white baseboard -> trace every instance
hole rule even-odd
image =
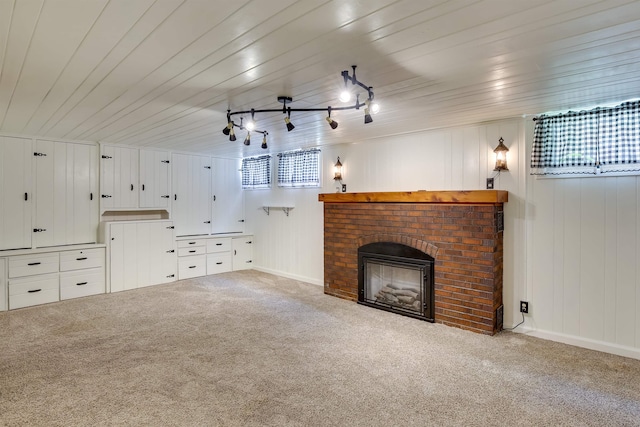
[[[319,280],[308,277],[303,276],[266,268],[263,267],[253,266],[253,269],[263,272],[280,276],[300,281],[323,287],[324,285],[322,280]]]
[[[640,349],[606,342],[559,333],[550,331],[536,330],[522,325],[512,332],[525,334],[531,336],[572,345],[589,349],[608,353],[640,360]]]

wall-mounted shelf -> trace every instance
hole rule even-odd
[[[265,211],[267,215],[269,215],[271,209],[276,209],[281,210],[287,215],[285,216],[289,216],[289,212],[295,207],[291,206],[263,206],[263,210]]]

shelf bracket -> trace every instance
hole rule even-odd
[[[289,215],[289,211],[290,213],[291,208],[287,207],[282,207],[283,212],[285,213],[288,218]]]
[[[270,212],[270,208],[266,206],[263,206],[263,210],[265,211],[268,216]]]

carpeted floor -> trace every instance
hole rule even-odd
[[[172,284],[0,313],[0,424],[10,426],[182,425],[189,426],[500,426],[534,425],[619,426],[640,425],[640,361],[633,360],[506,332],[490,337],[396,315],[324,295],[319,287],[255,271],[243,271],[183,281]]]

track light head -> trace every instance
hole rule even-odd
[[[267,136],[266,132],[263,137],[262,143],[261,146],[262,149],[266,149],[268,148],[267,143],[266,134]]]
[[[235,133],[233,127],[231,127],[229,131],[229,140],[232,141],[236,141],[237,137],[236,139]]]
[[[290,122],[290,118],[291,108],[289,107],[287,111],[287,117],[284,118],[284,120],[286,124],[287,130],[290,131],[294,129],[296,127]]]
[[[364,123],[367,124],[372,122],[373,120],[370,113],[369,108],[365,108],[364,111]]]
[[[244,145],[247,146],[251,145],[250,144],[250,132],[248,132],[246,137],[244,141]]]
[[[229,122],[226,127],[222,131],[224,135],[229,135],[231,130],[233,126],[234,125],[230,122]]]
[[[336,129],[338,126],[338,122],[337,122],[331,118],[331,113],[332,109],[330,105],[327,109],[328,113],[328,117],[327,115],[326,119],[332,129]]]

